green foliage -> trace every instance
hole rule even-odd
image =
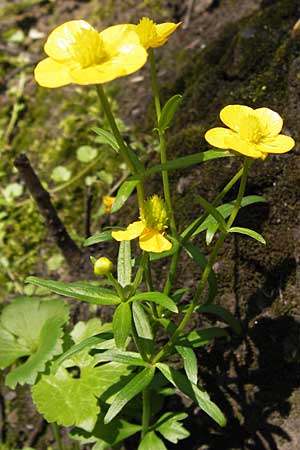
[[[51,280],[44,280],[37,277],[29,276],[31,277],[27,277],[26,282],[33,284],[33,285],[46,288],[55,293],[60,295],[77,299],[90,303],[94,304],[103,305],[112,305],[120,303],[120,299],[115,293],[108,289],[103,288],[90,285],[86,283],[80,282],[64,283]]]
[[[20,358],[26,356],[27,360],[10,371],[6,378],[6,384],[13,389],[17,383],[23,384],[26,383],[33,384],[39,372],[42,372],[45,368],[45,364],[62,351],[62,326],[68,319],[68,306],[58,300],[54,300],[42,301],[37,298],[18,297],[11,304],[4,308],[0,320],[0,367],[5,368]]]
[[[131,331],[131,311],[130,307],[128,303],[121,303],[116,309],[114,313],[113,320],[113,332],[116,345],[118,348],[123,349],[125,348],[127,340]]]
[[[188,414],[184,413],[168,412],[161,416],[159,420],[153,425],[153,429],[157,430],[165,439],[175,444],[180,440],[187,438],[190,434],[182,425],[181,421],[188,417]]]
[[[131,245],[130,241],[122,241],[119,246],[118,261],[117,268],[118,278],[118,282],[123,288],[131,283],[132,264],[131,261]]]
[[[182,96],[178,94],[176,94],[168,100],[162,109],[158,124],[158,128],[160,132],[164,132],[169,126],[179,106],[182,101]]]
[[[129,373],[127,365],[113,362],[98,365],[98,360],[89,354],[90,348],[97,348],[97,343],[88,347],[82,347],[81,351],[71,355],[59,366],[54,374],[47,375],[43,375],[36,385],[32,387],[32,393],[33,399],[38,409],[45,417],[50,422],[56,422],[65,426],[76,425],[88,431],[92,431],[97,420],[97,416],[100,411],[97,398],[103,395],[114,385],[120,382],[123,376]],[[91,337],[103,329],[101,322],[97,319],[84,324],[82,323],[77,324],[72,332],[73,342],[78,345],[88,338]],[[107,396],[106,401],[114,401],[111,393]]]
[[[119,391],[115,397],[109,409],[104,418],[104,423],[109,423],[124,407],[129,401],[145,389],[149,385],[153,378],[155,371],[155,367],[148,367],[150,368],[145,368],[131,379],[128,384],[125,385],[122,390]]]

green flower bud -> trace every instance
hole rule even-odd
[[[102,276],[107,274],[112,271],[113,265],[112,261],[106,257],[101,257],[94,261],[94,274],[98,276]]]

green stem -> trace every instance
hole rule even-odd
[[[134,295],[136,291],[142,280],[143,275],[145,268],[146,263],[148,258],[148,256],[146,252],[144,252],[141,258],[139,266],[134,280],[132,286],[133,295]]]
[[[111,273],[109,273],[106,275],[111,284],[113,285],[119,297],[122,301],[125,300],[124,294],[122,289],[118,282],[117,281],[113,276]]]
[[[124,160],[128,168],[132,174],[136,174],[136,169],[130,157],[130,155],[115,121],[110,105],[102,85],[98,84],[97,83],[96,87],[99,98],[106,116],[110,125],[113,134],[118,144],[120,153]],[[137,187],[137,191],[139,208],[142,213],[144,206],[144,188],[142,182],[138,182]]]
[[[152,360],[153,365],[154,364],[167,355],[172,348],[177,338],[184,329],[191,317],[198,303],[217,256],[220,249],[228,233],[226,230],[225,232],[221,232],[206,265],[197,288],[193,299],[182,320],[168,342],[165,345]],[[246,182],[249,168],[252,162],[252,160],[245,158],[240,185],[237,198],[232,212],[227,223],[227,229],[229,229],[236,217],[238,213],[245,190]]]
[[[188,240],[209,215],[209,214],[210,213],[206,212],[203,214],[193,222],[181,233],[182,241],[184,243]],[[220,192],[212,203],[212,205],[216,207],[223,198],[242,176],[244,170],[243,166],[226,185],[221,192]]]
[[[169,273],[166,282],[164,289],[164,294],[169,295],[177,268],[178,263],[180,254],[182,250],[181,246],[178,251],[172,257]],[[193,234],[197,229],[204,221],[210,213],[206,212],[203,214],[188,226],[181,235],[181,243],[184,244]],[[217,196],[211,205],[217,206],[223,198],[240,178],[243,172],[243,168],[242,167],[226,185],[223,189]]]
[[[63,447],[59,430],[59,428],[56,422],[54,422],[51,424],[53,433],[57,446],[58,450],[63,450]]]
[[[172,236],[177,236],[174,214],[171,199],[169,182],[168,171],[162,169],[162,176],[164,195],[168,215],[170,223],[170,228]],[[154,53],[151,47],[149,51],[150,57],[150,64],[151,70],[152,86],[155,106],[157,121],[158,125],[161,113],[161,107],[159,93],[157,77],[155,63]],[[163,164],[167,162],[166,142],[165,137],[163,132],[159,130],[160,151],[161,163]]]
[[[142,430],[141,437],[143,438],[147,432],[149,426],[151,414],[150,401],[150,392],[148,387],[146,387],[143,391],[143,405],[142,424]]]
[[[227,229],[229,229],[232,225],[239,211],[244,194],[245,190],[248,172],[250,168],[253,161],[253,160],[249,158],[245,158],[243,167],[243,171],[241,181],[237,198],[232,212],[227,222]]]

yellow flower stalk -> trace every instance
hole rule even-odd
[[[130,25],[125,24],[112,26],[99,33],[89,24],[83,20],[73,20],[58,26],[49,36],[44,48],[47,58],[38,63],[34,73],[36,81],[42,86],[50,88],[57,88],[72,83],[76,83],[80,85],[99,84],[108,82],[116,78],[128,75],[138,70],[146,63],[147,53],[141,44],[139,38]]]
[[[155,195],[145,202],[143,215],[142,213],[140,221],[136,221],[130,224],[125,231],[120,231],[112,232],[112,237],[118,241],[131,240],[139,237],[139,245],[142,250],[149,252],[159,253],[170,250],[172,246],[171,242],[165,237],[165,231],[167,227],[168,218],[167,215],[164,202],[159,196]]]
[[[105,207],[105,210],[106,214],[109,214],[111,210],[116,197],[108,196],[103,196],[102,199],[103,203]]]
[[[150,19],[146,17],[143,17],[138,24],[134,26],[135,30],[139,37],[141,43],[146,50],[150,48],[156,48],[161,46],[165,44],[172,33],[180,26],[182,22],[174,23],[168,22],[160,24],[156,24]]]
[[[269,153],[279,154],[288,152],[294,147],[295,143],[292,137],[280,133],[283,125],[283,120],[279,114],[270,109],[264,107],[256,109],[247,106],[239,105],[228,105],[221,110],[220,115],[221,121],[230,128],[217,127],[208,130],[205,135],[205,139],[213,146],[223,149],[230,149],[238,152],[248,157],[265,159]]]

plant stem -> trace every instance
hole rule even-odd
[[[146,387],[143,391],[142,395],[143,397],[143,405],[142,424],[142,432],[141,434],[142,438],[144,437],[147,432],[149,426],[151,413],[150,402],[150,392],[148,387]]]
[[[172,257],[170,268],[164,289],[164,294],[169,295],[177,268],[178,263],[180,254],[182,250],[181,246],[178,251]],[[206,212],[203,214],[188,226],[181,234],[181,243],[184,244],[193,234],[197,229],[204,221],[210,213]],[[217,206],[222,199],[240,178],[243,172],[243,168],[242,167],[226,185],[221,192],[220,192],[212,203],[213,206]]]
[[[219,237],[215,245],[204,270],[192,301],[183,318],[168,342],[165,345],[152,360],[152,364],[156,364],[161,359],[166,356],[173,346],[177,338],[184,329],[191,317],[198,303],[217,256],[220,249],[229,231],[225,231],[220,233]],[[242,172],[242,176],[237,198],[232,212],[227,222],[227,230],[230,228],[238,213],[245,190],[248,171],[252,161],[250,158],[245,158]]]
[[[61,439],[59,428],[56,422],[54,422],[51,424],[53,433],[57,446],[58,450],[64,450]]]
[[[209,214],[210,213],[206,212],[203,214],[193,222],[181,233],[182,241],[184,243],[188,240],[209,215]],[[217,195],[215,199],[212,203],[213,206],[217,206],[218,204],[234,185],[240,178],[242,176],[244,168],[242,167],[226,185],[221,192]]]
[[[172,236],[177,236],[174,214],[171,201],[168,171],[162,169],[162,177],[164,194],[166,205],[168,215],[170,223],[170,228]],[[151,47],[149,51],[150,57],[150,64],[151,70],[152,86],[155,106],[157,121],[158,125],[161,113],[161,107],[159,93],[157,77],[155,63],[154,53]],[[167,162],[166,145],[165,137],[164,132],[159,130],[160,151],[161,163],[163,164]]]
[[[128,168],[132,174],[136,174],[137,172],[135,167],[132,161],[126,145],[124,141],[118,128],[108,100],[102,85],[98,84],[97,83],[96,87],[99,98],[106,116],[110,125],[113,134],[118,144],[120,152]],[[144,189],[143,185],[140,180],[137,185],[137,191],[139,207],[140,211],[142,212],[144,208]]]
[[[144,252],[141,258],[140,263],[133,282],[132,287],[133,295],[134,295],[136,291],[142,280],[143,275],[145,268],[146,263],[148,256],[146,252]]]
[[[111,273],[107,273],[107,278],[114,287],[119,297],[123,302],[124,299],[124,294],[122,289],[118,282]]]

